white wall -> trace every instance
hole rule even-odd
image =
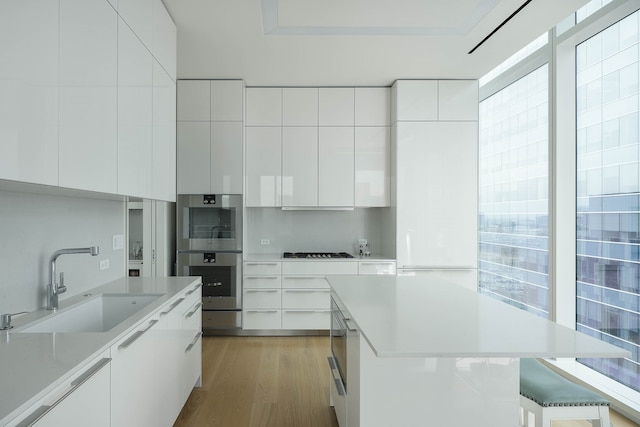
[[[48,259],[54,251],[63,248],[98,245],[101,253],[94,258],[87,254],[63,255],[58,258],[57,271],[65,273],[65,283],[68,289],[61,300],[124,276],[125,268],[125,250],[112,251],[112,235],[125,233],[124,202],[4,191],[0,191],[0,313],[11,313],[21,311],[32,311],[46,304],[45,284],[48,280]],[[110,268],[99,272],[99,262],[109,258]]]
[[[358,238],[367,238],[371,245],[371,249],[374,255],[393,257],[393,253],[387,253],[388,246],[383,240],[382,230],[393,227],[383,223],[390,208],[378,208],[356,209],[352,211],[333,211],[327,210],[295,211],[283,210],[279,208],[246,208],[245,229],[245,253],[280,253],[286,251],[335,251],[339,252],[346,251],[356,256],[356,246]],[[270,245],[261,244],[261,239],[270,239]]]

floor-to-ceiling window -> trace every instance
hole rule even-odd
[[[548,159],[548,66],[544,65],[480,102],[479,175],[479,224],[480,228],[479,267],[479,291],[543,317],[548,317],[549,288],[548,283],[548,236]]]
[[[640,13],[636,12],[576,46],[577,177],[576,184],[577,197],[576,242],[577,269],[576,308],[578,330],[629,350],[633,356],[628,359],[586,359],[581,362],[610,377],[640,392],[640,184],[639,167],[640,161],[639,126],[640,108],[639,45]]]

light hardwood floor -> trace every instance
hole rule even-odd
[[[329,380],[327,358],[329,351],[329,337],[203,337],[203,386],[192,392],[173,427],[338,427],[333,409],[329,407]],[[614,427],[640,427],[612,411],[611,418]],[[592,424],[584,421],[553,422],[553,427],[587,427]]]

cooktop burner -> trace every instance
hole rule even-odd
[[[344,252],[289,252],[284,252],[283,258],[310,259],[317,259],[350,258],[354,257],[348,253]]]

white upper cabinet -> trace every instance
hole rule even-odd
[[[390,128],[386,126],[376,127],[355,127],[355,207],[381,207],[390,206]]]
[[[439,87],[438,94],[438,118],[442,121],[477,121],[479,104],[478,101],[478,80],[442,80],[438,82]]]
[[[176,198],[176,94],[176,84],[155,59],[153,65],[153,160],[152,164],[153,170],[153,199],[175,202]]]
[[[0,1],[0,144],[2,148],[0,159],[0,179],[5,179],[52,185],[58,185],[58,38],[59,20],[58,3],[47,0]]]
[[[319,88],[319,126],[353,126],[355,122],[354,119],[354,88]]]
[[[236,122],[244,120],[244,84],[242,80],[212,80],[210,90],[210,103],[211,107],[210,116],[210,121],[223,121]]]
[[[211,130],[210,122],[187,122],[179,121],[177,125],[178,141],[177,168],[177,184],[178,194],[209,194],[211,187]]]
[[[210,121],[211,111],[211,82],[208,80],[179,80],[177,84],[178,93],[177,98],[178,105],[177,110],[177,121]]]
[[[118,0],[118,13],[126,23],[147,48],[151,51],[153,44],[153,25],[154,17],[153,12],[155,0]]]
[[[433,121],[438,120],[438,80],[398,80],[392,87],[393,94],[392,99],[391,114],[395,121]]]
[[[306,207],[318,205],[318,129],[314,127],[284,127],[282,131],[282,205],[293,207]]]
[[[319,131],[318,154],[318,205],[326,207],[354,207],[354,127],[320,127]]]
[[[243,184],[242,185],[243,147],[243,122],[211,122],[211,186],[210,193],[215,194],[242,194]]]
[[[245,122],[246,126],[282,126],[282,88],[246,88],[246,109]]]
[[[282,206],[281,184],[282,164],[282,127],[246,127],[246,161],[245,178],[246,184],[245,203],[247,207],[277,207]]]
[[[175,25],[161,0],[153,0],[152,45],[150,49],[154,57],[174,82],[176,79],[176,73],[177,31]]]
[[[390,107],[391,89],[383,87],[381,88],[355,88],[355,126],[390,126],[390,118],[391,116]]]
[[[119,19],[118,32],[118,193],[124,195],[148,198],[152,198],[153,150],[153,131],[152,127],[153,117],[152,109],[153,83],[153,58],[149,52],[127,25]]]
[[[283,126],[318,126],[318,88],[284,88],[282,95],[282,109],[283,113],[282,122]]]
[[[118,15],[105,0],[61,0],[60,5],[60,96],[59,125],[60,129],[59,156],[59,185],[63,187],[117,194],[118,174],[117,108],[118,104]]]

